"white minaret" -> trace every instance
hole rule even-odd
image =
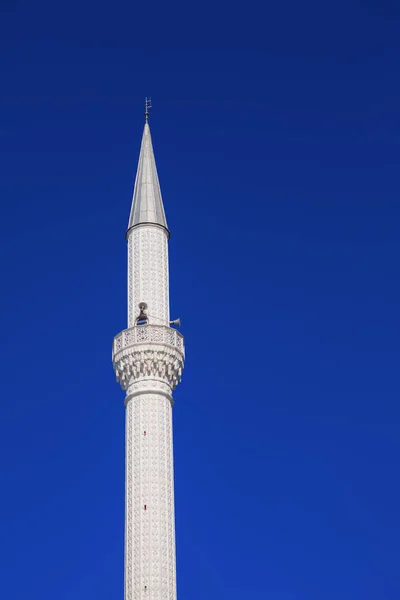
[[[117,379],[126,393],[126,470],[125,513],[125,600],[176,600],[176,579],[172,427],[172,392],[180,381],[184,363],[184,347],[183,336],[170,326],[169,305],[168,244],[169,236],[153,151],[148,118],[149,104],[146,99],[145,123],[127,233],[128,247],[128,328],[116,336],[113,343],[113,364]]]

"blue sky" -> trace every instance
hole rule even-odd
[[[356,600],[399,599],[400,519],[399,299],[400,7],[391,0],[319,2],[159,4],[72,2],[64,4],[7,0],[0,8],[0,64],[3,82],[0,100],[0,193],[2,234],[0,241],[2,340],[0,393],[1,545],[1,597],[12,599],[103,600],[123,598],[124,395],[115,382],[111,364],[111,338],[126,326],[126,228],[143,124],[144,96],[153,96],[151,124],[154,147],[170,231],[171,317],[181,317],[188,361],[174,407],[178,595],[180,599]]]

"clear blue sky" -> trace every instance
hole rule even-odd
[[[1,307],[0,457],[1,487],[0,597],[9,600],[113,600],[123,598],[124,432],[123,393],[115,382],[111,361],[111,338],[126,326],[126,228],[143,124],[143,98],[151,94],[153,142],[171,235],[170,252],[172,318],[180,316],[187,345],[187,363],[174,410],[178,592],[180,600],[396,600],[400,597],[399,372],[399,308],[400,6],[393,0],[360,0],[215,3],[56,2],[4,0],[0,9]]]

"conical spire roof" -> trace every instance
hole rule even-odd
[[[128,229],[140,224],[149,223],[157,224],[168,229],[162,199],[151,138],[150,128],[146,118],[143,134],[138,166],[135,183],[129,222]]]

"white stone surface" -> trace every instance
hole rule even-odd
[[[148,306],[149,321],[154,324],[169,325],[169,284],[168,261],[168,233],[164,228],[153,225],[138,225],[128,231],[128,326],[132,327],[138,314],[138,306],[140,302],[146,302]]]

